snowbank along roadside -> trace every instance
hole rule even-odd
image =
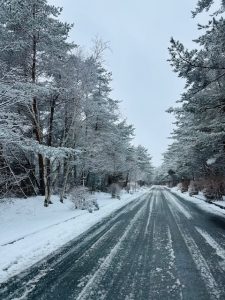
[[[202,210],[213,213],[218,214],[224,217],[225,215],[224,209],[223,209],[218,206],[214,205],[215,204],[210,202],[206,202],[204,197],[200,193],[200,195],[196,197],[192,197],[190,196],[186,193],[181,193],[176,187],[174,188],[170,188],[164,187],[169,190],[174,194],[175,194],[179,196],[183,199],[187,201],[190,201],[198,205]],[[224,207],[225,206],[225,202],[221,201],[218,202],[220,205],[222,202]]]
[[[91,214],[86,211],[78,210],[73,210],[73,204],[67,199],[64,204],[60,203],[58,197],[53,198],[54,204],[47,209],[43,207],[43,201],[42,197],[35,197],[27,199],[15,199],[11,201],[0,202],[0,283],[5,281],[36,263],[71,240],[75,238],[115,211],[138,198],[143,197],[149,192],[149,188],[137,192],[132,195],[123,192],[120,200],[111,198],[110,194],[100,193],[96,193],[95,197],[98,199],[100,210]]]

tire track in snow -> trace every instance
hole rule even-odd
[[[166,191],[165,190],[164,194],[167,199],[172,206],[178,211],[184,215],[187,219],[191,220],[192,218],[192,217],[189,211],[187,211],[185,207],[178,202],[178,201],[170,192]]]
[[[199,234],[203,237],[207,244],[211,246],[215,251],[216,254],[222,259],[222,263],[220,263],[221,268],[225,271],[225,249],[218,244],[212,237],[212,236],[205,231],[200,228],[196,226],[195,228]]]
[[[152,254],[153,237],[154,221],[154,216],[153,212],[156,206],[156,199],[158,192],[157,190],[153,190],[150,199],[148,200],[149,206],[147,211],[147,215],[143,221],[140,225],[138,231],[136,241],[133,241],[133,243],[138,244],[137,250],[135,247],[135,255],[131,251],[132,259],[133,259],[130,270],[127,277],[126,282],[123,288],[124,292],[121,299],[131,300],[140,299],[149,299],[149,292],[148,294],[149,286],[151,269],[152,267],[150,263]],[[128,290],[130,293],[126,294]]]
[[[196,266],[196,267],[200,273],[201,277],[204,282],[209,295],[211,300],[217,299],[221,299],[221,294],[219,288],[215,279],[212,274],[208,265],[196,243],[194,240],[181,223],[179,218],[175,212],[171,208],[170,210],[171,212],[182,237],[191,255]]]
[[[146,205],[144,205],[136,214],[135,216],[128,225],[124,233],[121,237],[118,242],[111,250],[109,254],[104,260],[97,271],[92,275],[92,277],[81,292],[77,297],[76,300],[81,300],[90,299],[91,290],[96,288],[96,287],[101,279],[107,271],[107,270],[112,262],[113,259],[116,255],[121,247],[122,244],[129,234],[135,223],[143,214],[146,207]],[[103,299],[105,298],[100,298]]]
[[[172,299],[176,300],[179,299],[183,299],[182,290],[182,285],[179,279],[178,274],[175,263],[175,257],[170,229],[168,224],[167,207],[162,193],[158,193],[157,198],[158,198],[157,205],[157,214],[154,215],[153,225],[152,256],[150,263],[151,265],[149,293],[148,299]]]
[[[105,232],[105,243],[99,243],[99,239],[95,242],[98,244],[98,247],[92,247],[91,245],[83,255],[83,259],[78,258],[75,262],[73,262],[71,267],[64,275],[60,275],[52,289],[58,290],[58,286],[63,287],[67,285],[66,283],[74,272],[75,276],[77,272],[84,271],[84,276],[82,276],[76,284],[76,287],[74,288],[76,295],[72,297],[76,299],[78,296],[87,285],[89,284],[90,280],[92,281],[94,274],[98,273],[106,258],[110,255],[111,251],[121,238],[120,235],[123,235],[124,231],[127,227],[126,221],[119,221],[122,225],[118,224],[118,218],[123,216],[123,214],[131,213],[132,216],[129,216],[129,219],[133,220],[133,214],[136,215],[143,207],[145,198],[141,198],[138,202],[128,209],[123,212],[123,211],[114,218],[113,217],[113,222],[116,222],[113,231],[107,223],[107,228],[108,228]],[[88,261],[91,261],[92,266],[91,269],[88,265]],[[91,247],[93,251],[89,251]],[[97,261],[93,264],[93,260]],[[42,299],[50,299],[45,297]],[[112,227],[114,223],[110,222],[112,225]],[[100,236],[100,241],[102,238]],[[105,253],[107,253],[105,257]]]
[[[177,274],[177,272],[175,262],[175,252],[174,252],[172,239],[171,232],[169,227],[168,225],[167,230],[168,240],[166,248],[167,248],[169,255],[170,259],[169,268],[168,267],[169,271],[167,272],[171,272],[173,271],[172,275],[173,277],[173,273],[176,273],[172,270],[175,270]],[[175,289],[179,289],[179,295],[181,300],[183,299],[182,285],[179,278],[177,278],[174,285],[172,287],[170,291],[171,292]]]
[[[145,230],[145,235],[147,235],[149,227],[150,221],[150,219],[152,215],[153,205],[154,205],[156,196],[154,194],[154,198],[153,199],[153,194],[151,194],[149,198],[150,204],[148,216],[147,222]]]
[[[137,221],[133,230],[132,231],[132,236],[128,236],[122,247],[118,253],[108,271],[104,277],[105,282],[110,280],[110,285],[107,286],[107,293],[99,299],[106,299],[110,300],[119,299],[123,300],[149,299],[149,287],[151,268],[152,270],[151,262],[153,239],[154,217],[153,212],[156,206],[156,194],[158,194],[158,190],[152,190],[152,196],[147,200],[148,204],[145,213],[142,218]],[[149,218],[150,208],[153,205],[151,218]],[[148,223],[149,230],[145,234],[147,225]],[[104,287],[104,282],[102,282],[102,283]],[[97,294],[95,294],[96,298]]]

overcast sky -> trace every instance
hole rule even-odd
[[[172,36],[186,44],[189,48],[192,44],[192,40],[199,35],[196,24],[199,20],[192,19],[191,12],[196,4],[197,0],[172,0],[168,1],[138,0],[49,0],[50,3],[64,8],[62,15],[63,20],[74,24],[74,28],[71,34],[71,39],[76,43],[87,49],[91,47],[92,41],[96,36],[110,42],[111,52],[109,50],[106,56],[107,65],[113,74],[113,97],[122,101],[121,108],[123,116],[127,117],[128,123],[132,123],[136,129],[136,135],[135,144],[142,144],[148,148],[153,158],[154,166],[160,165],[162,154],[166,149],[169,142],[168,138],[172,129],[172,117],[164,111],[175,103],[182,91],[183,83],[172,71],[167,61],[169,41]]]

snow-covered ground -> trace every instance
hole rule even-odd
[[[224,216],[225,215],[225,211],[219,207],[217,206],[216,205],[220,205],[220,206],[225,207],[225,201],[216,201],[212,203],[208,203],[202,193],[199,193],[199,195],[193,196],[191,198],[187,192],[183,193],[179,192],[181,191],[176,188],[178,187],[175,187],[170,189],[172,192],[180,196],[184,199],[188,201],[190,201],[196,204],[204,210],[206,211],[218,213]]]
[[[223,196],[223,200],[219,200],[211,201],[213,204],[218,205],[225,208],[225,196]],[[207,201],[205,197],[202,192],[198,192],[200,193],[194,197],[201,200]]]
[[[0,282],[2,282],[31,266],[63,245],[81,234],[114,211],[133,201],[141,196],[146,194],[149,190],[143,189],[131,195],[124,192],[121,196],[121,200],[111,198],[110,194],[100,193],[96,193],[95,197],[98,201],[101,210],[91,213],[81,210],[75,210],[73,203],[69,200],[65,200],[65,204],[61,204],[57,196],[52,197],[54,204],[47,208],[43,207],[43,197],[34,197],[27,199],[15,199],[5,201],[0,203]]]

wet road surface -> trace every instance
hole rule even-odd
[[[171,193],[166,189],[158,187],[151,190],[148,195],[143,196],[114,213],[81,236],[63,247],[58,251],[30,269],[0,286],[0,299],[64,300],[71,299],[106,300],[189,299],[205,300],[210,299],[225,299],[225,217],[201,210],[197,205]]]

